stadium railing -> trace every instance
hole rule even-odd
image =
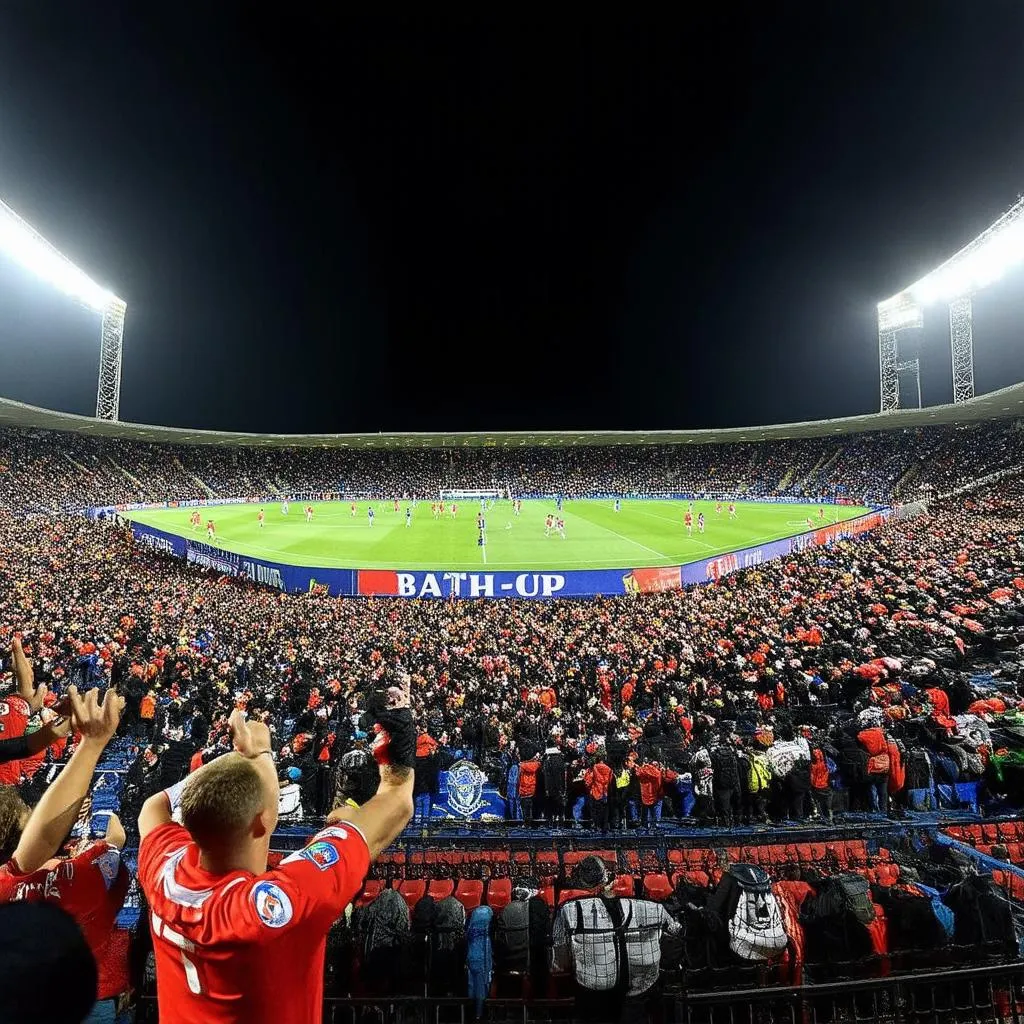
[[[1024,961],[999,965],[801,986],[702,991],[669,984],[649,997],[650,1020],[688,1024],[960,1024],[1021,1024],[1024,1020]],[[404,997],[383,999],[331,998],[324,999],[324,1024],[356,1024],[368,1020],[398,1024],[468,1024],[476,1018],[473,1000]],[[573,1000],[504,1000],[487,1000],[482,1020],[505,1023],[542,1024],[575,1021]],[[158,1021],[154,996],[140,999],[137,1022],[147,1024]]]

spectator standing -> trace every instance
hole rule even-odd
[[[616,897],[612,891],[612,880],[600,858],[590,855],[580,862],[573,884],[588,895],[563,904],[556,917],[553,929],[552,961],[555,968],[562,971],[571,970],[575,981],[576,1019],[590,1022],[647,1021],[647,1000],[658,980],[660,965],[660,943],[663,934],[676,934],[682,929],[660,905],[649,901]]]

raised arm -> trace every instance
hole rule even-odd
[[[23,830],[14,858],[19,869],[25,874],[37,870],[56,854],[77,818],[81,804],[88,792],[94,770],[105,747],[116,730],[123,701],[111,688],[107,690],[102,705],[98,701],[96,689],[90,690],[83,699],[72,686],[69,693],[73,723],[82,736],[81,742],[66,767],[48,788],[32,812]]]
[[[25,655],[20,639],[16,638],[12,641],[12,658],[18,693],[29,705],[34,714],[42,708],[48,689],[45,683],[35,686],[33,669]]]
[[[413,790],[416,732],[410,705],[409,680],[400,687],[391,687],[388,692],[388,708],[379,715],[376,737],[372,749],[380,768],[381,781],[376,794],[359,808],[339,807],[328,816],[327,822],[348,821],[355,825],[365,837],[372,861],[399,836],[413,815]]]

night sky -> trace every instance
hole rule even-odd
[[[875,304],[940,262],[997,218],[1024,190],[1024,6],[1017,0],[799,3],[694,5],[695,15],[600,17],[581,5],[569,15],[460,13],[364,17],[307,13],[323,6],[216,3],[141,4],[16,0],[0,8],[0,195],[86,271],[128,301],[120,418],[169,425],[280,432],[648,428],[740,425],[872,412],[879,404]],[[0,262],[0,395],[76,412],[94,411],[99,321]],[[979,392],[1024,379],[1024,270],[978,298],[975,309],[976,380]],[[945,310],[932,310],[921,339],[926,405],[950,400],[951,388]]]

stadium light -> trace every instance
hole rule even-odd
[[[990,227],[934,270],[904,290],[878,304],[881,412],[889,411],[900,407],[899,370],[914,370],[920,395],[919,367],[916,359],[900,363],[897,359],[897,331],[923,327],[923,307],[942,303],[949,307],[954,404],[974,398],[972,296],[1024,262],[1024,201],[1023,197]]]
[[[126,303],[111,292],[96,283],[62,254],[0,199],[0,250],[48,283],[81,304],[102,315],[100,361],[96,418],[118,420],[123,332]]]

